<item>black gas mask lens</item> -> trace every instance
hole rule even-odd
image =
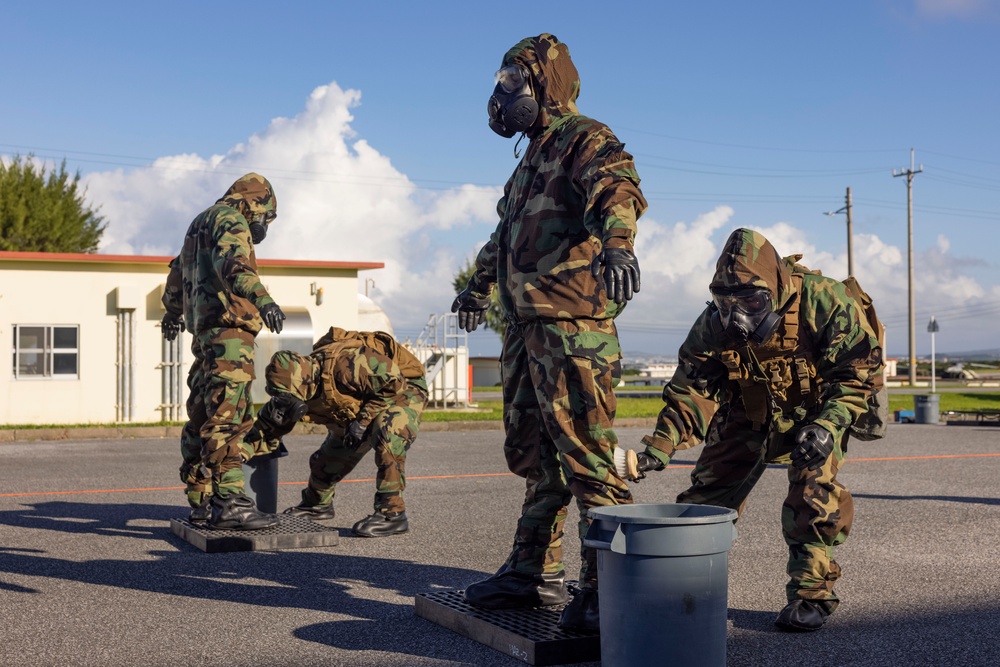
[[[266,238],[268,225],[276,218],[276,214],[273,210],[256,215],[249,225],[249,229],[253,244],[256,245],[260,243]]]
[[[532,96],[529,72],[523,65],[515,64],[501,68],[495,75],[496,86],[488,104],[489,126],[500,136],[509,138],[528,129],[537,119],[539,108],[537,102]]]

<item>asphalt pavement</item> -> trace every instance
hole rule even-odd
[[[337,506],[338,546],[268,552],[204,553],[170,533],[169,519],[187,515],[177,472],[179,449],[174,439],[84,440],[0,443],[0,665],[5,666],[368,666],[516,666],[524,663],[414,615],[414,594],[460,589],[494,571],[507,555],[523,495],[522,481],[506,472],[499,430],[424,432],[410,451],[406,497],[412,532],[380,540],[351,537],[348,527],[371,511],[374,467],[370,455],[338,489]],[[836,553],[845,575],[836,588],[843,601],[824,629],[815,633],[785,634],[772,623],[784,602],[786,548],[780,533],[780,507],[787,487],[783,469],[767,469],[737,526],[739,536],[729,556],[728,664],[732,666],[1000,666],[1000,570],[997,565],[1000,517],[1000,427],[904,425],[893,425],[884,441],[852,444],[840,479],[855,495],[856,517],[852,536]],[[699,448],[678,454],[674,466],[634,486],[638,503],[671,502],[685,486]],[[307,474],[307,460],[321,436],[290,436],[290,456],[280,461],[279,507],[295,504]],[[572,574],[579,565],[575,532],[571,527],[566,541],[567,567]],[[633,446],[646,429],[619,428],[622,442]],[[574,508],[566,526],[576,524]]]

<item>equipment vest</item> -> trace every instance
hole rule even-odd
[[[801,340],[799,319],[800,301],[797,297],[784,314],[776,334],[759,347],[745,346],[738,350],[726,350],[719,357],[728,370],[728,379],[740,385],[745,410],[755,430],[762,431],[772,422],[778,432],[786,432],[797,422],[804,421],[811,408],[817,406],[819,397],[816,368],[812,340]],[[792,278],[797,294],[802,294],[802,276],[793,273]]]
[[[408,349],[398,344],[392,336],[384,332],[367,332],[347,331],[334,326],[314,344],[312,357],[320,363],[322,402],[333,421],[344,423],[353,420],[359,412],[362,402],[354,396],[339,391],[334,376],[334,367],[337,359],[346,350],[367,347],[393,360],[399,368],[404,378],[411,380],[424,377],[425,373],[424,366]],[[314,419],[318,423],[325,423],[325,419]]]
[[[758,348],[745,347],[738,350],[726,350],[720,357],[728,372],[728,379],[740,385],[747,415],[756,431],[761,431],[771,423],[778,433],[788,432],[796,423],[802,423],[819,403],[819,386],[814,353],[816,342],[801,334],[799,313],[804,273],[817,273],[795,263],[791,275],[798,297],[784,315],[777,335]],[[865,441],[883,437],[888,419],[888,397],[884,382],[884,367],[880,355],[871,361],[873,368],[867,381],[870,391],[867,411],[856,419],[850,430],[854,437]],[[852,276],[844,281],[848,295],[854,300],[884,351],[884,329],[875,312],[872,301]],[[798,255],[788,259],[798,260]]]

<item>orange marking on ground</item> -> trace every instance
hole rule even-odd
[[[44,491],[13,493],[0,493],[0,497],[16,497],[87,494],[143,492],[152,491],[182,491],[187,487],[181,486],[171,486],[167,487],[145,487],[114,489],[98,489],[55,491]],[[505,473],[485,473],[450,475],[436,475],[407,477],[408,481],[413,480],[442,479],[513,476],[511,472]],[[354,483],[372,483],[376,481],[372,478],[342,480],[339,484]],[[303,481],[299,482],[279,482],[279,485],[288,485],[305,486],[308,482]]]
[[[55,491],[45,491],[14,493],[0,493],[0,498],[10,498],[36,496],[75,495],[109,493],[124,493],[158,491],[183,491],[185,486],[171,486],[169,487],[146,487],[115,489],[98,489]],[[922,460],[976,458],[995,458],[1000,457],[1000,453],[981,453],[973,454],[930,455],[899,457],[882,457],[848,458],[845,462],[916,461]],[[504,477],[513,476],[512,472],[504,473],[478,473],[447,475],[432,475],[408,477],[408,481],[495,477]],[[371,483],[377,481],[373,478],[341,480],[340,484],[355,483]],[[694,465],[685,464],[679,465],[670,463],[669,469],[694,469]],[[305,486],[307,482],[289,482],[279,482],[279,485],[288,485]]]
[[[900,457],[879,457],[851,458],[845,459],[845,461],[854,462],[901,461],[918,460],[941,459],[972,458],[995,457],[1000,457],[1000,453],[981,453],[979,454],[962,454],[940,455],[931,455]]]

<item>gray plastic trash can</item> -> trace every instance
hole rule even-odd
[[[920,424],[938,424],[940,419],[939,410],[939,394],[931,394],[927,395],[914,395],[914,422]]]
[[[715,506],[687,504],[633,504],[590,509],[589,515],[593,520],[584,541],[585,546],[598,549],[598,568],[602,666],[607,667],[645,667],[651,665],[682,665],[686,667],[720,667],[726,664],[728,577],[728,553],[736,536],[737,511]]]

